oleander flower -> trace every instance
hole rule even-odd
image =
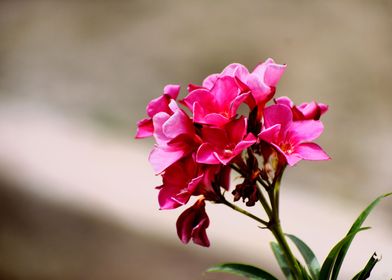
[[[179,217],[176,224],[178,236],[183,243],[187,244],[191,239],[194,243],[205,247],[209,247],[210,243],[205,230],[209,227],[209,219],[206,213],[205,208],[205,202],[204,197],[200,197],[194,205],[184,211]]]
[[[135,138],[139,139],[140,138],[144,138],[148,137],[153,136],[154,129],[153,122],[152,118],[157,114],[161,112],[164,112],[168,114],[173,114],[173,112],[169,106],[171,100],[176,100],[179,94],[180,89],[180,85],[175,85],[169,84],[164,87],[163,93],[161,96],[150,101],[146,108],[146,112],[149,117],[139,121],[137,124],[137,130]]]
[[[253,102],[249,100],[247,102],[251,109],[256,105],[263,107],[275,95],[276,86],[284,72],[287,65],[284,65],[275,63],[273,59],[269,58],[266,61],[256,66],[252,73],[247,68],[241,64],[235,63],[228,65],[221,73],[208,76],[203,82],[202,86],[205,88],[210,89],[214,86],[217,80],[223,77],[235,77],[239,88],[243,92],[250,92],[253,98]]]
[[[325,114],[328,110],[328,105],[322,103],[318,103],[314,101],[313,101],[309,103],[302,103],[302,104],[298,106],[293,103],[290,98],[284,96],[275,99],[275,103],[285,105],[291,108],[293,115],[293,119],[294,121],[301,120],[319,120],[321,116],[321,115]]]
[[[153,116],[154,137],[156,141],[156,145],[150,154],[149,160],[155,172],[158,174],[162,172],[172,164],[195,151],[200,144],[200,139],[196,133],[192,120],[189,117],[183,110],[179,108],[174,100],[171,100],[169,106],[173,113],[161,112],[158,113]]]
[[[226,165],[237,156],[241,154],[242,151],[256,142],[257,138],[251,133],[247,133],[247,118],[242,117],[234,120],[222,127],[212,127],[206,126],[201,128],[201,136],[203,143],[197,150],[196,159],[197,162],[207,164],[221,164]]]
[[[244,101],[248,97],[248,93],[242,93],[233,76],[218,77],[210,89],[201,87],[193,89],[184,99],[183,102],[192,112],[194,122],[202,124],[221,126],[231,121],[236,115],[238,108]]]
[[[293,166],[301,160],[327,160],[331,158],[323,151],[321,147],[314,143],[312,141],[319,137],[323,131],[324,127],[321,121],[311,120],[293,121],[293,115],[291,109],[285,105],[277,104],[265,108],[264,115],[264,129],[260,132],[259,137],[260,139],[273,145],[284,157],[289,165]]]
[[[158,198],[160,209],[174,209],[187,203],[192,195],[197,189],[199,184],[202,182],[204,175],[203,171],[200,165],[195,162],[194,156],[190,155],[176,162],[167,168],[162,175],[163,184],[156,188],[160,190],[159,193]]]

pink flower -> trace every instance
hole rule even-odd
[[[173,113],[171,115],[165,112],[159,112],[153,116],[154,137],[157,143],[151,153],[150,152],[149,160],[157,174],[162,172],[172,164],[195,151],[200,144],[200,139],[196,134],[192,120],[188,117],[184,111],[179,108],[174,100],[169,103],[169,107]]]
[[[256,142],[256,137],[251,133],[246,134],[247,126],[247,118],[241,117],[240,119],[234,120],[220,128],[216,127],[210,127],[206,126],[201,129],[201,135],[203,143],[199,148],[196,155],[196,161],[200,163],[211,164],[222,164],[226,165],[244,150]]]
[[[160,209],[173,209],[178,207],[187,203],[190,197],[196,190],[198,186],[203,179],[204,174],[202,172],[201,168],[195,161],[193,156],[188,156],[176,162],[166,169],[162,176],[163,180],[163,184],[156,189],[160,189],[158,198],[160,207]]]
[[[209,219],[206,213],[205,208],[205,202],[203,196],[196,201],[194,205],[184,211],[179,217],[176,224],[177,229],[177,233],[181,241],[186,244],[192,239],[194,243],[205,247],[209,247],[210,243],[205,230],[209,227]]]
[[[259,138],[271,144],[283,155],[290,166],[294,165],[302,159],[309,160],[327,160],[331,158],[323,151],[321,147],[314,143],[312,141],[319,137],[323,130],[323,124],[319,121],[313,120],[293,121],[293,115],[291,110],[288,106],[277,104],[265,108],[264,115],[264,129],[259,133]]]
[[[237,83],[242,92],[246,92],[250,91],[255,103],[250,106],[251,108],[256,105],[263,107],[270,100],[271,100],[275,92],[276,86],[284,72],[287,65],[277,64],[269,57],[265,62],[261,63],[250,73],[246,67],[238,63],[229,64],[220,74],[213,74],[207,77],[203,82],[203,88],[211,89],[219,78],[227,76],[236,78]]]
[[[237,110],[241,104],[248,96],[248,94],[242,94],[234,78],[229,76],[225,76],[216,79],[210,89],[200,87],[193,90],[184,98],[183,102],[193,113],[193,120],[197,123],[221,126],[229,122],[232,118],[236,116]]]
[[[146,108],[146,112],[149,117],[145,119],[141,120],[137,123],[137,130],[135,138],[139,139],[140,138],[144,138],[152,136],[154,131],[154,128],[152,119],[157,113],[164,112],[170,114],[174,113],[169,106],[171,99],[175,100],[178,96],[180,89],[180,85],[166,85],[161,96],[150,101]]]
[[[276,104],[280,104],[285,105],[292,109],[293,116],[293,120],[295,121],[300,120],[319,120],[321,116],[322,115],[327,112],[328,108],[328,105],[321,103],[317,103],[313,101],[309,103],[302,103],[301,105],[297,106],[292,102],[290,98],[283,96],[285,97],[276,98],[275,101]]]

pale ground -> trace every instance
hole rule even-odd
[[[86,209],[122,223],[142,234],[159,232],[160,238],[179,243],[175,233],[175,221],[179,211],[162,212],[157,209],[156,192],[153,187],[159,184],[159,177],[154,177],[147,161],[148,149],[125,139],[117,138],[82,123],[76,124],[42,107],[38,110],[33,106],[9,106],[0,110],[0,163],[3,169],[16,176],[33,192],[45,198],[78,208]],[[332,196],[319,197],[316,193],[303,191],[286,182],[282,191],[282,218],[286,232],[298,235],[309,243],[321,260],[325,257],[327,250],[343,236],[358,213],[365,205],[344,202]],[[219,205],[208,205],[208,212],[212,221],[208,231],[212,244],[210,249],[201,251],[197,248],[192,248],[203,254],[224,254],[229,262],[235,254],[235,259],[270,265],[272,258],[268,245],[272,237],[256,227],[254,223]],[[376,267],[372,279],[386,279],[391,276],[390,269],[390,261],[392,257],[391,231],[385,222],[389,214],[378,209],[373,213],[365,224],[374,228],[359,235],[348,255],[349,263],[343,266],[346,275],[353,275],[375,250],[383,255],[383,261]]]

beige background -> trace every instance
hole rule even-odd
[[[326,129],[319,142],[332,157],[332,161],[320,163],[304,162],[288,171],[284,180],[282,210],[284,228],[308,241],[321,261],[335,242],[345,234],[354,218],[369,201],[380,194],[391,191],[392,122],[392,4],[387,1],[70,1],[0,1],[0,163],[1,169],[0,200],[0,276],[5,279],[157,279],[230,279],[219,275],[202,275],[202,271],[211,264],[224,261],[248,261],[266,267],[280,275],[268,247],[271,236],[257,229],[253,223],[220,206],[208,205],[211,221],[208,231],[212,244],[210,249],[181,245],[175,234],[175,221],[180,211],[158,212],[154,186],[160,184],[146,160],[152,141],[134,141],[135,122],[144,117],[146,102],[160,94],[165,83],[179,83],[185,88],[188,82],[199,83],[209,73],[218,72],[230,62],[239,62],[251,68],[268,57],[289,65],[277,89],[277,96],[288,95],[297,103],[314,100],[330,104],[330,110],[324,118]],[[376,249],[384,258],[376,267],[372,279],[388,279],[392,277],[391,213],[392,201],[384,200],[366,223],[374,228],[357,236],[341,279],[347,279],[361,267]]]

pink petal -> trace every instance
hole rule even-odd
[[[180,86],[178,85],[173,84],[169,84],[164,87],[163,93],[173,99],[177,99],[178,96],[180,91]]]
[[[293,154],[287,155],[289,154],[284,154],[285,157],[288,164],[288,165],[293,166],[303,159],[297,154]]]
[[[281,96],[283,97],[276,98],[274,99],[276,104],[279,104],[289,106],[287,107],[291,108],[295,105],[294,104],[291,100],[291,99],[285,96]]]
[[[158,145],[163,146],[170,140],[165,134],[163,130],[163,126],[165,123],[170,117],[170,115],[164,112],[160,112],[155,115],[152,120],[153,121],[154,133],[154,137]]]
[[[285,130],[287,126],[291,124],[292,120],[292,112],[290,108],[284,105],[276,104],[277,105],[272,105],[265,108],[264,111],[264,126],[267,128],[272,126],[276,124],[281,124],[282,128],[280,129]]]
[[[272,87],[276,87],[276,86],[284,72],[286,67],[286,65],[277,64],[273,63],[270,63],[266,68],[264,76],[264,80],[267,85]]]
[[[247,119],[243,117],[240,118],[232,121],[225,126],[225,131],[227,131],[229,143],[235,143],[233,144],[237,143],[242,140],[245,134],[246,134],[247,126]],[[226,144],[230,144],[228,143],[226,143]]]
[[[168,105],[170,101],[170,100],[167,96],[163,95],[150,101],[146,109],[147,115],[151,118],[153,118],[156,113],[163,112],[170,113],[170,111]]]
[[[198,149],[196,155],[196,160],[198,163],[211,164],[219,164],[220,162],[214,154],[214,150],[212,146],[210,144],[206,143],[203,143]]]
[[[141,120],[137,123],[137,131],[135,137],[137,139],[149,137],[153,135],[153,133],[154,129],[152,121],[150,118],[145,119]]]
[[[240,105],[249,97],[250,93],[243,93],[236,97],[232,102],[230,106],[230,116],[235,116]]]
[[[203,83],[202,84],[203,87],[208,89],[212,89],[212,88],[214,85],[219,76],[219,74],[212,74],[210,75],[204,79]]]
[[[183,111],[180,110],[176,112],[163,124],[162,129],[163,132],[166,137],[173,138],[181,134],[192,134],[194,133],[194,129],[193,124],[191,120]]]
[[[308,160],[329,160],[330,158],[323,150],[320,146],[314,143],[303,143],[295,147],[295,153],[299,154],[303,159]]]
[[[214,96],[209,90],[202,88],[195,90],[191,92],[183,99],[183,103],[191,110],[193,110],[193,106],[196,102],[200,104],[200,105],[206,112],[210,112],[217,108],[216,107],[215,103],[214,105],[214,100],[215,100]]]
[[[158,195],[158,201],[160,206],[160,210],[174,209],[179,207],[185,203],[181,203],[177,202],[179,201],[173,200],[173,188],[163,187],[165,186],[161,187],[160,191]]]
[[[197,121],[195,117],[195,122],[201,123],[204,124],[214,125],[220,127],[224,125],[230,121],[230,119],[225,117],[222,115],[218,113],[212,113],[205,115],[202,119],[198,118]]]
[[[229,107],[232,101],[238,96],[239,92],[239,90],[236,82],[234,78],[229,76],[225,76],[217,79],[215,83],[213,89],[212,87],[211,92],[213,95],[218,108],[215,108],[215,110],[227,110]],[[219,111],[216,112],[219,113]]]
[[[167,149],[160,147],[155,147],[151,152],[149,156],[149,160],[156,174],[160,174],[161,173],[167,168],[180,159],[184,156],[185,152],[182,150],[171,150],[167,148]]]
[[[275,124],[277,125],[274,125],[261,131],[258,136],[261,140],[265,140],[264,141],[269,143],[278,142],[278,136],[281,129],[281,125],[279,124]]]
[[[225,130],[221,128],[204,126],[201,130],[201,134],[203,141],[208,143],[215,147],[223,148],[224,146],[228,144],[229,140],[227,138],[226,132]]]
[[[292,139],[293,143],[293,144],[303,142],[309,142],[314,140],[320,136],[324,129],[324,127],[321,121],[310,120],[307,120],[303,121],[296,121],[292,123],[289,129],[290,138]]]

